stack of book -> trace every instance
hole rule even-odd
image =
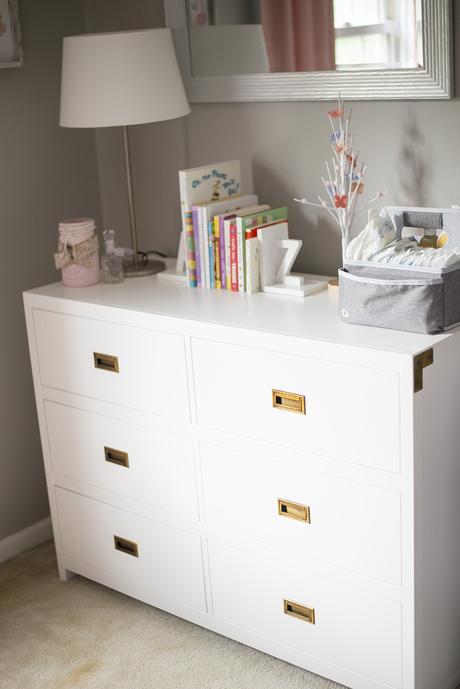
[[[202,287],[252,293],[260,291],[260,278],[258,229],[273,226],[287,223],[287,207],[272,209],[267,204],[259,204],[257,195],[241,193],[240,161],[227,161],[216,164],[179,172],[182,218],[187,250],[187,275],[190,287]]]

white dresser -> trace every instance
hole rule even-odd
[[[428,336],[347,325],[338,319],[336,299],[325,293],[299,300],[261,294],[251,295],[188,288],[151,277],[81,289],[66,289],[60,283],[25,293],[25,305],[39,420],[60,575],[64,580],[74,572],[355,689],[454,689],[460,681],[460,334]]]

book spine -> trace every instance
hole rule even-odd
[[[202,286],[208,288],[210,287],[209,253],[208,244],[208,222],[206,208],[201,208],[200,219],[200,249],[202,246]]]
[[[197,287],[196,260],[193,223],[192,211],[185,211],[185,231],[187,275],[190,288],[191,287]]]
[[[214,224],[213,220],[208,220],[208,254],[210,282],[209,285],[211,288],[215,288],[215,283],[214,260],[214,234],[213,236],[214,228]]]
[[[245,239],[246,249],[246,254],[245,258],[246,262],[246,293],[254,293],[260,291],[259,262],[259,242],[257,238],[253,236]]]
[[[237,226],[237,252],[238,274],[238,291],[245,291],[245,239],[243,227],[242,218],[238,217],[236,222]]]
[[[226,281],[226,286],[227,290],[231,290],[231,263],[230,240],[230,234],[231,220],[227,220],[225,223],[225,245]]]
[[[203,286],[202,283],[202,256],[200,246],[200,232],[199,213],[200,209],[197,207],[192,207],[192,216],[193,232],[195,252],[196,270],[196,276],[197,286],[199,287]]]
[[[235,221],[232,221],[230,225],[230,273],[231,279],[230,279],[232,291],[238,291],[238,258],[237,235],[237,226]]]
[[[222,289],[221,274],[220,249],[220,217],[215,215],[214,222],[213,237],[214,259],[215,289]]]
[[[220,267],[221,289],[227,289],[226,272],[225,244],[224,220],[224,216],[219,216],[219,249]]]

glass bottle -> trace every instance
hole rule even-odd
[[[104,253],[102,259],[102,263],[103,281],[108,284],[114,284],[123,282],[124,278],[123,265],[123,261],[122,257],[117,255],[115,251],[115,232],[110,229],[103,231],[104,245]]]

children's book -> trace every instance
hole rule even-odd
[[[239,271],[237,266],[232,268],[231,244],[230,237],[232,224],[237,223],[235,222],[240,212],[243,217],[246,213],[250,213],[249,218],[253,217],[253,211],[268,208],[268,206],[258,206],[243,209],[238,213],[231,214],[225,217],[223,222],[224,228],[224,245],[225,265],[226,287],[228,290],[232,290],[231,277],[236,275]],[[238,243],[236,229],[234,229],[234,238],[237,242],[237,251],[238,252]],[[238,262],[238,253],[236,253],[234,256],[234,261]],[[251,224],[249,220],[247,224]],[[240,255],[241,253],[241,246],[240,248]]]
[[[201,237],[200,228],[200,210],[198,206],[192,206],[192,223],[193,243],[193,247],[195,263],[196,286],[202,286],[202,273],[201,268],[202,262],[203,248],[200,244]],[[190,277],[190,268],[188,264],[187,269],[189,277],[189,285],[193,287]],[[193,257],[190,257],[190,265],[193,265]]]
[[[236,196],[241,193],[241,176],[240,161],[232,160],[179,171],[179,181],[181,205],[182,228],[185,233],[187,252],[187,273],[190,285],[195,286],[192,274],[194,269],[196,273],[196,283],[201,285],[202,276],[201,265],[204,256],[201,252],[207,247],[200,246],[199,239],[195,230],[195,223],[193,223],[193,236],[189,225],[189,235],[187,235],[187,213],[191,213],[193,205],[217,201],[229,197]]]
[[[199,243],[201,256],[204,257],[201,268],[201,287],[211,287],[211,276],[210,272],[208,224],[217,215],[224,213],[228,213],[250,206],[256,205],[258,200],[256,195],[249,194],[225,199],[211,203],[199,204],[194,205],[193,209],[198,211],[200,232]]]
[[[187,273],[190,287],[197,287],[196,266],[196,261],[194,245],[194,238],[193,225],[192,210],[185,212],[185,234],[187,258]]]
[[[246,231],[245,246],[245,291],[251,294],[260,291],[260,256],[259,241],[257,237],[257,229]]]
[[[226,285],[226,289],[231,290],[231,263],[230,240],[230,230],[232,223],[236,216],[234,213],[225,216],[224,221],[224,244],[225,266]]]
[[[215,242],[214,235],[214,221],[209,219],[208,224],[208,257],[210,273],[210,288],[216,288],[215,271],[215,250],[214,246]]]
[[[215,284],[215,289],[222,289],[222,272],[221,249],[220,231],[221,225],[222,214],[220,214],[215,216],[213,221],[214,225],[213,233],[214,237],[214,241],[213,245],[214,251],[214,262]]]
[[[261,227],[266,227],[281,222],[287,222],[287,207],[281,207],[247,215],[241,218],[240,223],[244,231],[245,238],[244,247],[244,263],[245,267],[244,284],[245,291],[249,293],[254,293],[260,291],[260,244],[257,235],[257,229]]]
[[[220,275],[221,289],[227,289],[226,247],[225,244],[225,221],[229,216],[225,214],[221,214],[218,216],[219,222],[219,251],[220,271]]]
[[[255,212],[250,214],[246,214],[242,222],[242,225],[245,231],[255,228],[273,224],[279,222],[287,222],[288,215],[288,211],[287,207],[283,207],[272,209],[269,207],[264,207],[268,209],[261,212]]]
[[[236,220],[237,219],[233,219],[230,224],[230,286],[232,291],[238,291],[239,286],[238,263],[237,229]]]
[[[246,250],[245,237],[246,227],[252,225],[254,216],[259,217],[263,217],[260,213],[270,210],[270,206],[265,204],[257,206],[244,208],[236,213],[236,228],[237,250],[237,257],[238,267],[237,271],[238,275],[238,291],[245,291],[246,257],[245,259]]]

